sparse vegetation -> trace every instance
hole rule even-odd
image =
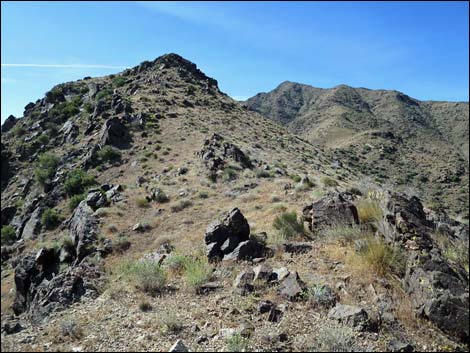
[[[339,225],[335,225],[333,226],[325,227],[321,229],[318,233],[319,237],[328,241],[338,241],[344,245],[349,245],[353,244],[355,240],[362,239],[373,235],[368,229],[357,226]]]
[[[163,334],[167,335],[176,334],[180,333],[183,329],[183,325],[182,325],[180,320],[179,319],[174,313],[168,312],[162,312],[164,313],[159,313],[159,317],[158,319],[160,328],[161,328]]]
[[[170,206],[171,212],[179,212],[183,210],[188,207],[192,206],[192,202],[189,200],[188,200],[184,199],[186,200],[181,200],[178,202]]]
[[[60,331],[63,336],[69,337],[74,340],[77,340],[83,337],[83,332],[81,328],[77,322],[71,319],[67,319],[67,320],[62,321],[60,325]]]
[[[228,352],[246,352],[250,351],[250,348],[249,339],[237,333],[232,335],[225,340],[225,351]]]
[[[385,276],[393,274],[397,275],[400,277],[404,275],[406,263],[401,250],[398,245],[393,247],[386,243],[380,238],[369,237],[364,241],[366,241],[364,249],[359,254],[360,258],[379,276]]]
[[[114,147],[109,145],[104,145],[97,153],[97,155],[100,163],[115,162],[119,161],[120,160],[122,155],[121,151]]]
[[[278,233],[282,239],[287,240],[295,237],[300,236],[305,234],[305,228],[302,220],[298,220],[296,212],[285,212],[275,218],[273,222],[273,227]]]
[[[59,159],[55,155],[47,153],[43,153],[39,158],[39,165],[35,172],[36,179],[39,183],[39,184],[44,186],[48,179],[54,176],[59,162]]]
[[[320,178],[320,181],[324,186],[329,187],[335,187],[339,185],[337,181],[329,177],[325,177],[327,176]]]
[[[158,263],[148,260],[144,260],[140,261],[130,262],[124,264],[121,269],[123,276],[137,286],[137,288],[146,293],[153,295],[161,294],[165,289],[167,278],[166,272],[162,269]]]
[[[15,242],[16,238],[15,229],[10,225],[6,225],[1,227],[1,244],[4,245],[10,245]]]
[[[77,207],[79,203],[85,199],[85,193],[80,194],[71,196],[68,203],[69,210],[72,211]]]
[[[145,198],[140,198],[136,199],[136,203],[139,208],[148,208],[150,205],[148,199],[144,197]]]
[[[324,325],[316,332],[313,345],[309,348],[308,352],[359,352],[363,350],[355,342],[355,338],[356,336],[354,332],[350,327],[344,326],[336,326],[332,327]]]
[[[43,213],[41,217],[41,222],[44,227],[48,230],[51,230],[56,228],[61,223],[63,219],[59,212],[55,209],[46,209]]]
[[[361,223],[365,224],[368,223],[372,223],[377,221],[381,219],[382,215],[382,211],[377,201],[368,199],[362,199],[356,203],[358,214]]]
[[[64,184],[64,188],[66,192],[69,196],[79,195],[84,193],[87,189],[89,187],[95,184],[95,179],[93,176],[89,175],[84,171],[80,169],[76,169],[68,173],[67,178]]]

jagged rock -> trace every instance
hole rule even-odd
[[[268,321],[271,322],[275,323],[279,322],[284,314],[285,310],[286,310],[286,306],[282,305],[274,305],[271,309],[268,316]]]
[[[91,189],[93,190],[90,190],[86,198],[86,202],[88,206],[89,206],[95,211],[99,208],[108,206],[108,201],[105,195],[99,190]]]
[[[312,248],[313,248],[311,244],[306,242],[297,242],[291,241],[283,244],[283,248],[285,252],[295,254],[299,254],[306,253],[312,250]]]
[[[311,295],[311,303],[315,306],[319,306],[327,308],[331,308],[331,307],[335,306],[337,298],[335,293],[333,289],[327,285],[317,285],[316,287],[315,285],[315,289]]]
[[[368,329],[369,325],[369,318],[367,312],[362,308],[356,306],[348,305],[338,304],[328,312],[328,318],[335,320],[343,324],[351,327],[359,331],[363,331]]]
[[[280,267],[282,268],[275,269],[273,270],[272,279],[274,281],[281,281],[285,278],[290,274],[290,271],[285,267]]]
[[[17,121],[17,120],[14,115],[10,115],[4,122],[1,127],[1,132],[4,133],[5,133],[12,129],[15,125]]]
[[[147,231],[150,230],[150,226],[148,224],[136,223],[132,228],[133,231],[142,233]]]
[[[74,141],[77,137],[79,133],[79,129],[77,125],[70,120],[68,120],[58,132],[63,133],[63,143],[73,143]]]
[[[93,145],[89,150],[86,155],[84,160],[83,165],[85,169],[93,168],[99,164],[99,160],[98,153],[100,150],[100,146],[98,145]]]
[[[178,339],[172,347],[170,348],[169,352],[189,352],[189,349],[186,347],[181,339]]]
[[[208,247],[208,255],[209,261],[212,261],[224,254],[228,254],[232,250],[241,242],[249,239],[250,228],[248,222],[238,208],[234,208],[220,221],[215,221],[208,226],[205,236],[205,242]],[[225,251],[222,250],[223,244],[230,238],[231,240],[230,245],[228,244],[224,247]]]
[[[279,290],[279,294],[283,297],[291,301],[298,300],[304,291],[305,291],[306,287],[305,283],[301,280],[297,272],[291,272],[283,279],[280,285]]]
[[[254,290],[253,281],[253,280],[255,276],[254,272],[250,270],[251,271],[244,271],[239,274],[236,278],[234,282],[234,290],[237,294],[244,295],[250,293]]]
[[[392,352],[413,352],[415,351],[413,346],[409,343],[401,341],[396,339],[393,339],[388,343],[387,347],[387,351]]]
[[[93,214],[93,209],[83,200],[76,208],[69,222],[68,228],[72,239],[76,247],[77,260],[79,261],[96,250],[95,242],[98,240],[98,230],[97,226],[98,224],[97,220]]]
[[[224,255],[223,261],[227,261],[236,260],[238,261],[243,260],[250,260],[265,257],[266,253],[266,248],[264,245],[252,240],[248,240],[240,243],[231,253]]]
[[[249,158],[236,146],[230,143],[224,141],[223,137],[218,134],[214,133],[210,138],[205,140],[203,148],[197,153],[202,159],[208,171],[210,177],[215,178],[217,177],[218,173],[222,171],[227,163],[227,159],[230,159],[240,164],[241,168],[252,168],[253,166]]]
[[[324,197],[310,205],[304,207],[303,212],[304,220],[308,223],[310,230],[315,231],[319,230],[321,227],[342,224],[352,225],[359,224],[359,220],[357,210],[353,203],[347,200],[347,196],[343,193],[331,192]]]
[[[37,238],[36,237],[39,233],[41,229],[41,215],[43,211],[43,208],[39,205],[32,213],[25,225],[22,231],[21,236],[21,237],[26,240],[31,239]]]
[[[13,219],[17,211],[17,208],[14,206],[7,206],[1,209],[1,225],[8,225]]]
[[[272,302],[268,300],[267,301],[263,301],[259,303],[258,308],[258,312],[261,314],[263,314],[271,311],[276,305]]]
[[[112,185],[108,188],[110,189],[105,190],[106,199],[111,201],[116,202],[121,201],[122,198],[121,197],[120,193],[123,189],[121,185],[119,184],[117,185]]]
[[[103,126],[100,133],[100,146],[111,145],[119,148],[123,148],[127,147],[130,141],[130,136],[127,127],[118,119],[114,117],[107,120],[106,121]]]
[[[254,273],[254,281],[265,281],[267,282],[271,280],[273,272],[272,268],[269,265],[265,264],[260,264],[253,269]]]
[[[2,324],[1,331],[7,335],[14,334],[15,334],[23,330],[25,328],[18,322],[4,322],[6,323]]]

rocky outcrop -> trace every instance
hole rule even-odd
[[[205,243],[207,247],[207,255],[210,262],[224,260],[250,260],[256,258],[263,257],[266,253],[267,249],[264,245],[255,239],[250,239],[250,228],[246,219],[238,208],[234,208],[221,220],[216,221],[210,224],[207,229],[205,235]]]
[[[370,325],[369,317],[366,311],[362,308],[356,306],[348,305],[338,304],[328,312],[328,318],[335,320],[343,324],[351,327],[359,331],[363,331],[368,329]]]
[[[17,120],[14,115],[10,115],[4,122],[1,127],[1,132],[4,133],[5,133],[12,129],[15,125],[17,121]]]
[[[69,222],[68,227],[70,235],[76,247],[76,251],[77,261],[81,261],[86,256],[96,251],[96,246],[95,244],[98,238],[98,222],[93,213],[93,209],[88,205],[86,200],[83,200],[76,208]]]
[[[319,200],[303,208],[303,216],[311,231],[317,231],[323,227],[341,224],[350,225],[359,224],[358,212],[355,206],[351,201],[351,198],[349,194],[335,192],[331,192]]]
[[[223,137],[215,133],[210,138],[205,140],[203,148],[197,154],[202,158],[203,162],[206,167],[210,177],[214,179],[217,178],[218,173],[220,173],[228,162],[230,160],[239,164],[241,168],[252,168],[253,166],[249,158],[236,146],[228,142],[224,141]]]
[[[106,121],[101,129],[99,141],[101,146],[107,145],[111,145],[118,148],[127,148],[130,142],[130,135],[127,128],[119,119],[114,117],[107,120]]]
[[[384,213],[384,217],[379,225],[379,229],[388,242],[397,242],[402,245],[408,257],[404,282],[405,288],[410,295],[414,303],[416,312],[419,316],[426,318],[445,332],[464,341],[469,341],[469,288],[468,273],[456,263],[451,262],[443,255],[431,236],[436,228],[436,223],[428,218],[419,199],[401,194],[388,192],[383,197],[381,202]]]

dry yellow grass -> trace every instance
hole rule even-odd
[[[357,209],[360,222],[364,224],[368,223],[372,223],[380,220],[382,216],[382,211],[377,201],[366,199],[360,199],[356,204]]]

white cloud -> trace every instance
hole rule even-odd
[[[75,64],[27,64],[5,63],[7,64],[2,63],[1,66],[4,67],[18,67],[41,68],[67,68],[78,69],[82,68],[87,69],[93,68],[100,69],[124,69],[127,67],[125,66],[103,65],[97,65]]]
[[[250,97],[246,96],[231,96],[231,98],[233,98],[235,100],[240,101],[244,101],[248,99]]]
[[[15,83],[19,81],[17,80],[12,78],[6,77],[1,77],[1,83]]]

